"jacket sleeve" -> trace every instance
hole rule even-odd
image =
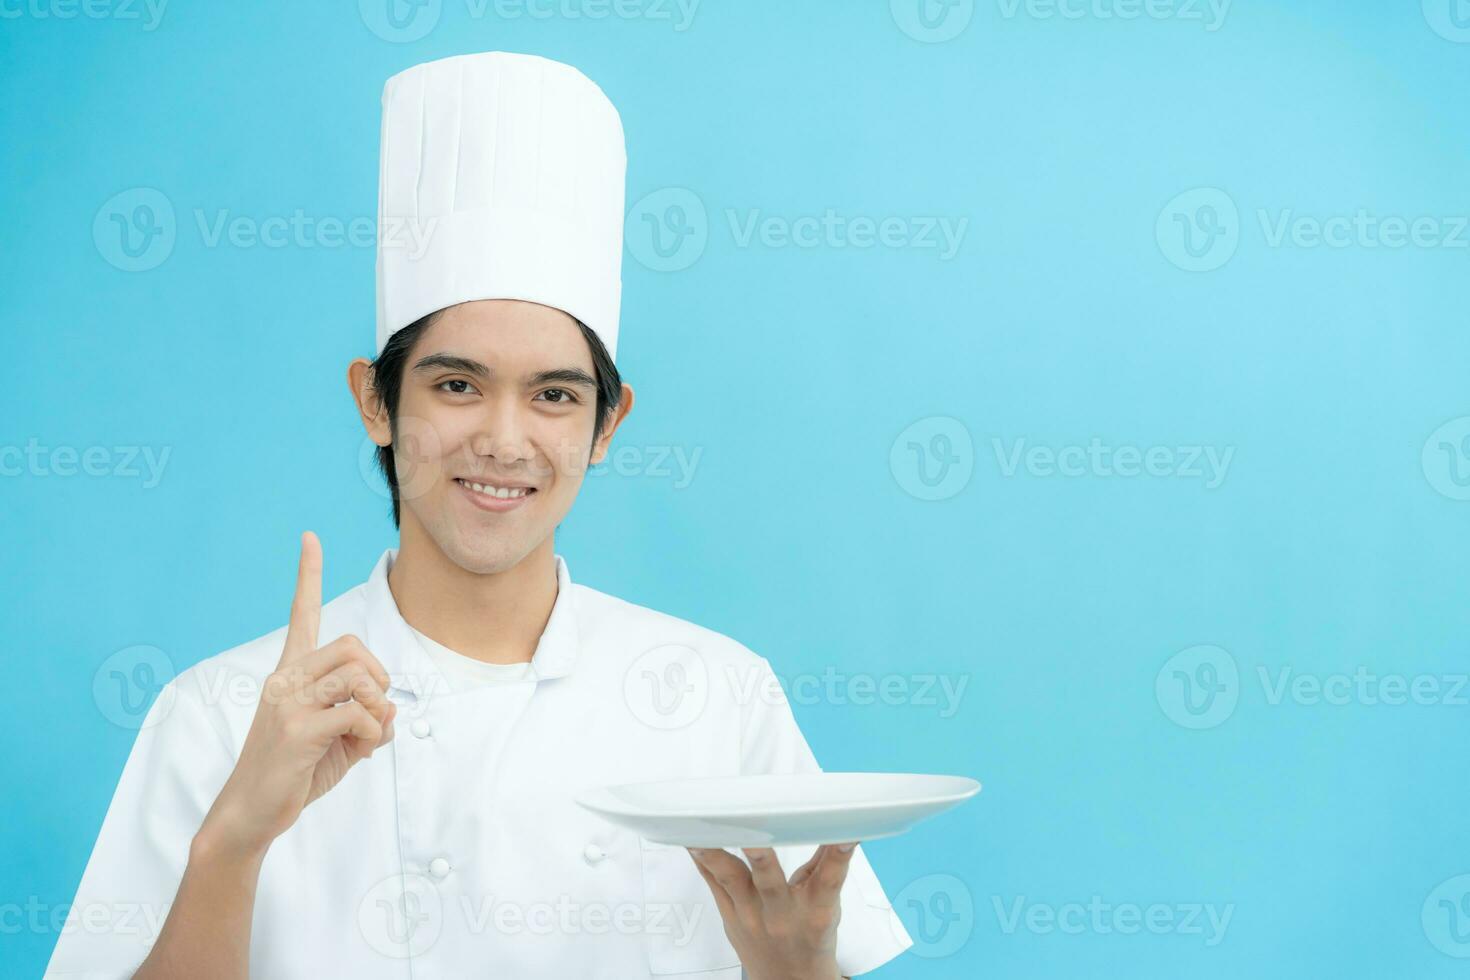
[[[894,910],[860,845],[853,853],[841,895],[841,916],[838,927],[837,962],[842,976],[854,976],[875,969],[914,944]],[[741,740],[742,775],[818,773],[822,771],[797,723],[768,661],[757,656],[755,695],[749,699]],[[816,846],[776,847],[775,851],[784,871],[788,876],[815,854]]]
[[[146,957],[161,930],[183,874],[193,836],[233,768],[234,756],[221,715],[211,706],[198,668],[184,672],[164,686],[149,710],[131,750],[44,976],[104,980],[131,977]]]

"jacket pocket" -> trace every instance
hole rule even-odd
[[[726,974],[705,971],[729,970],[729,980],[739,980],[741,973],[739,957],[726,937],[718,906],[687,850],[683,846],[659,844],[640,837],[645,910],[645,937],[650,973],[657,976],[705,973],[699,980],[725,980]]]

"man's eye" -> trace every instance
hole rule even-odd
[[[552,388],[542,392],[542,395],[546,396],[548,401],[555,403],[567,402],[572,403],[576,402],[578,398],[566,389]]]
[[[462,379],[452,379],[441,383],[438,387],[442,390],[448,390],[454,393],[467,393],[473,391],[470,383]]]

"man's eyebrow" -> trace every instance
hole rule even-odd
[[[581,369],[571,368],[564,368],[541,371],[527,378],[527,387],[533,387],[549,383],[557,383],[567,386],[593,389],[597,387],[596,380]]]
[[[413,365],[413,372],[428,372],[435,369],[451,370],[479,377],[489,377],[490,371],[486,366],[475,360],[461,356],[447,353],[435,353],[424,356]]]
[[[473,359],[444,352],[425,355],[414,364],[413,371],[426,373],[437,369],[454,371],[482,378],[490,378],[493,372],[485,365]],[[592,389],[597,387],[597,381],[586,372],[577,368],[561,368],[541,371],[528,376],[524,381],[528,388],[550,383]]]

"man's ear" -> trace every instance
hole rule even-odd
[[[595,443],[589,458],[589,465],[596,465],[604,459],[614,432],[631,411],[634,401],[634,390],[629,384],[622,384],[619,403],[610,420]]]
[[[357,358],[350,363],[347,372],[347,382],[365,429],[372,441],[380,447],[391,444],[392,438],[388,414],[378,391],[373,385],[371,362],[365,358]]]

